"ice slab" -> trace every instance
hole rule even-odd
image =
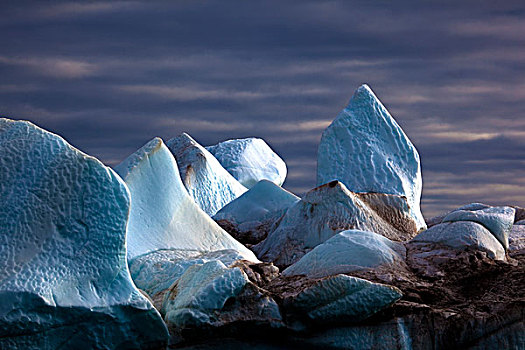
[[[239,260],[244,258],[239,252],[230,249],[204,253],[200,253],[192,251],[171,249],[167,250],[159,250],[137,257],[130,262],[129,267],[131,275],[136,286],[150,295],[155,300],[157,294],[169,289],[184,273],[189,267],[199,264],[204,264],[213,260],[217,260],[228,266]]]
[[[241,139],[228,140],[205,148],[212,153],[225,169],[237,179],[245,187],[250,188],[262,180],[268,180],[280,186],[284,183],[287,173],[287,168],[285,163],[269,146],[265,141],[259,138],[247,138]]]
[[[350,229],[355,229],[375,232],[391,239],[400,241],[410,239],[416,232],[402,232],[386,221],[356,194],[351,192],[340,182],[334,181],[316,188],[307,193],[299,202],[289,208],[274,231],[270,232],[265,240],[253,247],[259,258],[264,261],[271,261],[280,266],[288,266],[300,259],[305,253],[327,240],[339,232]],[[371,198],[367,198],[371,202],[373,202]]]
[[[425,222],[420,210],[420,200],[422,188],[422,180],[419,154],[412,143],[391,115],[367,85],[363,85],[357,89],[346,108],[342,110],[333,122],[323,133],[318,150],[317,179],[318,186],[334,180],[338,180],[345,184],[349,190],[356,192],[375,192],[405,196],[409,204],[411,216],[416,220],[419,229],[425,228]]]
[[[222,208],[213,218],[216,221],[223,227],[227,226],[231,228],[229,232],[242,242],[254,244],[259,242],[265,238],[271,227],[286,211],[290,207],[299,201],[300,198],[273,183],[267,180],[261,180],[248,191]]]
[[[298,261],[283,271],[283,275],[287,276],[298,275],[305,275],[312,278],[319,278],[342,273],[347,273],[355,271],[383,266],[396,266],[404,261],[406,254],[403,244],[391,241],[387,238],[372,232],[356,230],[348,230],[339,233],[322,244],[319,245],[305,255]]]
[[[325,324],[328,322],[358,322],[366,319],[376,313],[390,306],[402,297],[401,291],[397,288],[392,286],[376,283],[360,278],[339,274],[327,278],[316,281],[314,284],[299,292],[296,296],[285,299],[285,304],[288,304],[296,310],[303,312],[313,321]]]
[[[513,225],[515,213],[515,209],[510,207],[491,207],[485,208],[477,206],[479,207],[469,207],[461,208],[452,212],[445,216],[442,222],[447,222],[470,221],[478,223],[482,225],[490,231],[503,246],[507,250],[509,246],[509,233]]]
[[[480,224],[470,221],[459,221],[457,222],[450,222],[438,224],[419,234],[411,240],[412,242],[431,243],[438,243],[455,249],[466,250],[478,250],[486,252],[489,257],[498,260],[505,260],[505,250],[499,241],[495,238],[493,234]]]
[[[176,327],[183,328],[196,327],[208,324],[212,324],[215,320],[215,314],[223,308],[228,300],[238,295],[243,289],[249,280],[246,274],[238,267],[230,268],[226,267],[223,263],[217,260],[206,262],[207,263],[190,266],[172,288],[170,292],[165,296],[161,312],[165,315],[165,321]]]
[[[96,159],[77,150],[60,137],[24,121],[14,121],[1,118],[0,126],[0,348],[159,348],[167,346],[168,334],[160,315],[135,287],[131,280],[126,263],[126,227],[130,202],[128,189],[116,174]]]
[[[115,169],[127,184],[131,195],[131,205],[128,229],[128,256],[130,260],[138,256],[160,249],[172,249],[187,250],[201,253],[227,249],[236,250],[248,260],[257,261],[253,253],[222,229],[204,212],[200,209],[189,195],[182,183],[174,157],[160,138],[154,138],[116,167]]]
[[[224,206],[247,191],[247,188],[240,184],[231,174],[226,171],[215,157],[208,151],[187,134],[184,133],[167,141],[166,145],[175,157],[182,181],[188,192],[202,210],[210,216],[214,215]]]

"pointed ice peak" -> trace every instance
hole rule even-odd
[[[226,249],[234,249],[244,256],[249,260],[257,261],[253,253],[220,228],[208,215],[201,210],[187,192],[181,180],[175,159],[161,139],[155,138],[142,147],[115,168],[126,183],[131,196],[131,205],[128,224],[127,247],[127,255],[130,260],[138,256],[160,249],[176,249],[200,252],[208,252]]]
[[[122,178],[125,178],[131,170],[141,163],[144,158],[148,157],[152,154],[161,149],[163,142],[161,138],[155,137],[126,159],[118,165],[113,168]]]
[[[343,198],[352,197],[356,194],[350,192],[344,184],[336,180],[330,182],[323,185],[317,187],[311,190],[306,193],[302,200],[307,203],[316,204],[320,203],[329,197],[333,201],[338,201]]]
[[[420,159],[417,150],[399,125],[367,85],[362,85],[356,90],[347,107],[339,113],[337,117],[323,133],[318,150],[317,185],[321,185],[334,180],[338,180],[345,184],[348,189],[355,192],[374,192],[405,196],[410,207],[411,214],[418,223],[418,228],[426,228],[420,209],[420,201],[422,186]]]
[[[364,99],[374,99],[379,101],[377,97],[372,90],[367,84],[363,84],[358,88],[356,89],[352,97],[351,101],[355,99],[355,100]]]
[[[370,110],[369,117],[375,116],[379,116],[388,117],[395,121],[386,108],[372,90],[367,84],[363,84],[358,88],[356,89],[347,106],[345,110],[349,111],[357,109],[370,108],[374,109]]]
[[[236,180],[220,163],[212,154],[186,133],[183,133],[167,141],[166,145],[169,149],[175,158],[182,181],[187,190],[201,209],[211,216],[215,215],[219,210],[227,204],[248,190]]]

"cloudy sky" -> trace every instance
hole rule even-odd
[[[63,136],[72,144],[114,166],[155,135],[167,139],[186,131],[204,146],[226,139],[255,136],[264,138],[288,163],[289,175],[284,187],[300,194],[315,186],[316,152],[321,132],[347,103],[354,90],[363,83],[368,83],[415,144],[421,154],[424,183],[422,205],[425,216],[431,216],[462,204],[474,201],[525,206],[525,3],[521,1],[226,1],[191,1],[167,2],[44,2],[2,1],[0,7],[0,114],[17,119],[26,119]]]

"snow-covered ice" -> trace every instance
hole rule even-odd
[[[425,223],[420,210],[420,200],[422,188],[422,180],[419,154],[412,143],[391,115],[367,85],[363,85],[357,89],[346,108],[342,110],[333,122],[323,133],[318,150],[317,179],[317,186],[336,180],[343,182],[349,190],[356,192],[376,192],[406,196],[410,208],[410,213],[416,221],[419,229],[425,228]]]
[[[442,223],[447,222],[470,221],[478,223],[482,225],[490,231],[503,246],[507,250],[509,246],[509,233],[513,225],[515,213],[515,209],[511,207],[491,207],[485,208],[477,206],[465,206],[450,213],[443,218]]]
[[[168,333],[160,315],[135,287],[131,280],[126,263],[126,229],[130,200],[126,186],[116,174],[96,159],[77,150],[60,137],[35,126],[29,122],[0,119],[0,348],[68,348],[72,349],[91,348],[160,348],[167,345]]]
[[[299,201],[300,198],[268,180],[261,180],[254,186],[245,193],[222,208],[212,219],[220,223],[223,228],[226,225],[232,227],[235,232],[237,238],[244,242],[252,243],[256,243],[264,239],[271,226],[285,213],[287,209]]]
[[[224,141],[212,146],[206,147],[207,150],[211,152],[226,170],[231,174],[243,185],[248,188],[252,187],[261,180],[268,180],[280,186],[284,183],[287,173],[287,168],[285,163],[268,145],[265,141],[259,138],[244,138]]]
[[[498,260],[505,260],[505,251],[502,245],[489,230],[480,224],[470,221],[460,221],[456,222],[449,222],[438,224],[422,232],[412,239],[412,242],[421,243],[437,243],[454,249],[463,250],[477,250],[486,252],[489,257]]]
[[[186,133],[182,134],[167,141],[166,145],[176,159],[181,179],[188,192],[201,209],[210,216],[214,215],[224,206],[247,191],[247,188],[240,184],[231,174],[226,171],[215,157],[207,150]]]
[[[307,193],[301,200],[289,208],[274,231],[270,232],[265,240],[253,247],[259,258],[264,261],[271,261],[280,266],[288,266],[301,258],[305,253],[333,236],[339,232],[350,229],[356,229],[375,232],[391,239],[400,241],[412,238],[415,232],[402,232],[386,221],[360,199],[359,195],[351,192],[340,182],[335,181],[316,188]]]
[[[178,249],[199,252],[207,252],[226,249],[232,249],[239,252],[248,260],[257,261],[252,252],[237,241],[221,228],[204,212],[200,209],[189,195],[182,183],[174,157],[160,138],[154,138],[116,167],[115,169],[127,184],[131,195],[131,205],[128,229],[128,258],[132,259],[140,255],[161,249]]]
[[[391,241],[387,238],[372,232],[356,230],[348,230],[339,233],[322,244],[319,245],[305,255],[298,261],[283,271],[283,275],[287,276],[298,275],[305,275],[312,278],[319,278],[336,274],[344,273],[383,266],[394,266],[404,261],[406,254],[403,244]]]

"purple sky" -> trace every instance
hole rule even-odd
[[[167,139],[186,131],[205,146],[225,139],[254,136],[263,137],[287,162],[290,174],[284,186],[300,195],[315,185],[316,152],[321,132],[347,103],[356,88],[363,83],[368,83],[418,148],[422,159],[424,186],[422,205],[425,216],[430,216],[472,201],[525,206],[525,4],[521,1],[490,2],[476,1],[260,1],[92,2],[44,2],[2,1],[0,7],[0,114],[17,119],[27,119],[63,136],[72,144],[110,165],[115,165],[154,136]]]

